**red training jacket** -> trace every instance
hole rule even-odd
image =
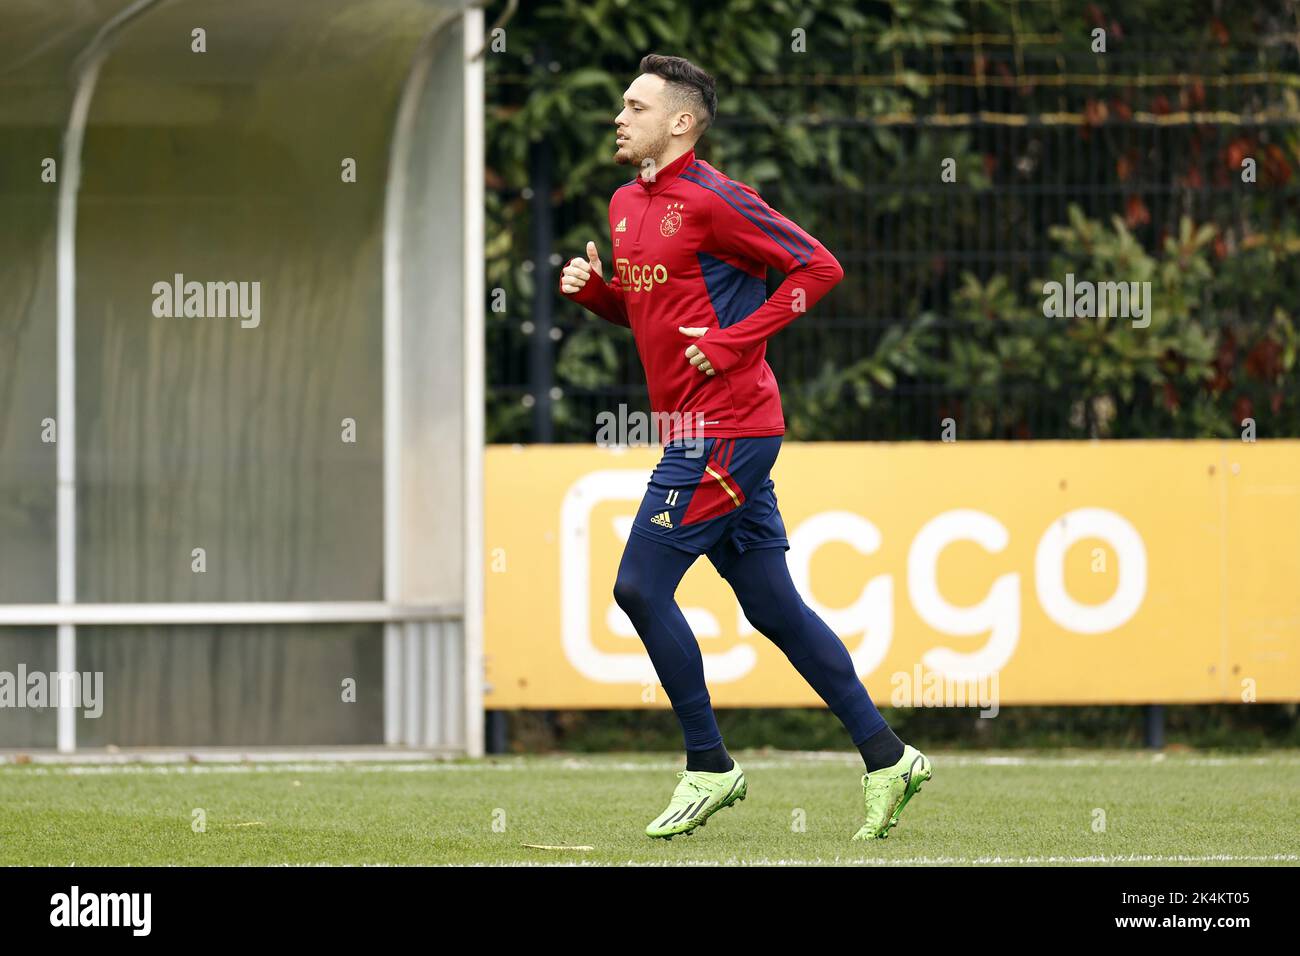
[[[765,357],[766,340],[809,309],[843,278],[843,270],[834,256],[817,240],[767,205],[754,190],[725,176],[707,163],[696,159],[693,149],[658,171],[653,182],[638,177],[615,191],[608,207],[614,265],[608,284],[593,274],[584,287],[570,298],[604,319],[631,329],[646,376],[653,413],[680,413],[682,420],[661,437],[666,444],[682,432],[689,438],[782,435],[785,429],[778,385]],[[718,373],[710,377],[690,364],[684,353],[692,343],[697,345]],[[767,267],[786,273],[786,278],[771,298],[765,299]],[[678,327],[709,327],[705,336],[694,338],[678,331]]]

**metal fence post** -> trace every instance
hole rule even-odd
[[[1164,706],[1159,704],[1150,704],[1145,709],[1145,746],[1152,749],[1163,749],[1165,742],[1165,717]]]
[[[552,180],[552,156],[549,144],[544,138],[531,149],[532,165],[532,258],[535,283],[532,315],[533,329],[529,352],[529,392],[533,397],[533,441],[540,443],[553,442],[552,408],[553,362],[551,330],[554,287],[550,258],[553,246],[553,220],[551,204]]]

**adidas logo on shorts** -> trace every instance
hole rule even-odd
[[[651,519],[652,523],[656,524],[669,529],[673,528],[668,512],[665,511],[655,515]]]

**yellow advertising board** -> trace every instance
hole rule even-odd
[[[772,473],[791,546],[786,555],[799,593],[844,641],[869,692],[880,706],[1021,704],[1300,701],[1300,442],[1136,441],[1126,442],[785,443]],[[488,708],[658,708],[666,702],[642,643],[611,595],[622,550],[660,449],[577,446],[490,446],[486,458],[485,595]],[[685,576],[675,596],[700,643],[713,702],[721,707],[812,706],[821,703],[777,648],[748,623],[727,583],[702,556]]]

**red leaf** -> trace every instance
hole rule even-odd
[[[1238,397],[1233,406],[1233,416],[1235,421],[1240,425],[1245,418],[1253,417],[1253,404],[1248,396],[1243,396]]]
[[[1257,343],[1247,356],[1244,363],[1245,369],[1250,376],[1259,380],[1268,382],[1275,381],[1281,369],[1280,359],[1282,350],[1281,344],[1269,336]]]
[[[1138,195],[1131,195],[1126,202],[1125,220],[1131,230],[1150,223],[1151,218],[1149,211],[1143,200]]]
[[[1231,140],[1225,150],[1227,168],[1238,173],[1242,167],[1242,163],[1254,150],[1254,145],[1251,138],[1242,136]]]
[[[1284,186],[1289,182],[1292,172],[1283,152],[1280,147],[1275,144],[1268,144],[1264,150],[1263,164],[1267,180],[1270,184]]]

